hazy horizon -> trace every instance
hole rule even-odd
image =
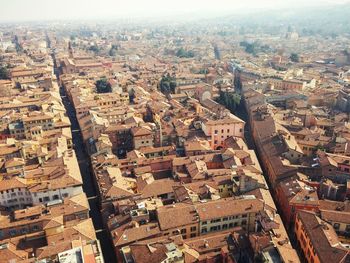
[[[165,18],[178,16],[177,19],[187,19],[186,15],[206,16],[225,15],[239,13],[245,13],[254,11],[280,9],[295,9],[305,7],[316,7],[341,4],[350,3],[350,0],[311,0],[307,1],[303,0],[247,0],[243,1],[235,0],[220,0],[212,1],[204,0],[200,1],[194,0],[179,0],[175,1],[161,0],[129,0],[125,1],[115,0],[62,0],[58,2],[50,0],[0,0],[1,5],[0,14],[0,22],[11,22],[53,20],[105,19],[161,17]]]

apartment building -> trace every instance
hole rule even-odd
[[[201,124],[202,129],[209,141],[212,149],[219,149],[223,148],[224,141],[230,137],[235,137],[244,138],[244,130],[245,122],[240,119],[232,114],[229,114],[228,116],[221,119],[208,119],[204,120]]]
[[[333,262],[337,262],[344,263],[349,261],[350,253],[349,249],[342,245],[339,240],[332,226],[318,217],[314,213],[306,211],[299,211],[297,215],[295,223],[295,231],[298,244],[307,262],[312,262],[319,263],[332,261]]]

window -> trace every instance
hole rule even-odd
[[[53,200],[58,200],[59,198],[59,196],[58,195],[54,195],[53,198]]]
[[[214,134],[218,134],[218,130],[216,130],[215,129]]]
[[[194,226],[190,228],[191,232],[197,231],[196,230],[196,226]]]
[[[216,226],[214,226],[210,228],[210,231],[217,231],[218,229],[218,227]]]
[[[207,233],[207,228],[205,227],[206,228],[202,228],[201,233]]]
[[[230,131],[230,129],[227,129],[227,133],[231,132]]]
[[[207,223],[207,221],[203,221],[202,224],[202,225],[206,225]]]
[[[245,225],[247,224],[247,221],[246,220],[242,220],[242,223],[240,224]]]
[[[223,224],[222,229],[227,229],[228,227],[228,225],[227,224]]]
[[[223,221],[227,221],[228,219],[229,218],[225,217],[224,216]]]
[[[185,234],[187,232],[186,229],[181,229],[181,234]]]
[[[190,236],[191,238],[196,237],[196,234],[195,233],[191,233]]]
[[[49,197],[44,197],[44,201],[46,202],[51,200],[50,199]]]
[[[222,128],[221,133],[224,133],[224,129],[223,130]]]
[[[243,132],[243,129],[240,129],[239,132]]]
[[[346,232],[350,232],[350,225],[346,225],[346,229],[345,230]]]
[[[9,233],[11,236],[15,236],[16,235],[16,231],[17,230],[13,229],[9,231]]]
[[[334,225],[333,226],[335,230],[339,230],[340,224],[338,223],[334,223]]]

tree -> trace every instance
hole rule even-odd
[[[112,57],[116,56],[118,48],[118,46],[116,45],[112,45],[111,49],[109,51],[109,56],[113,56]]]
[[[177,85],[175,80],[171,80],[173,81],[170,81],[170,87],[171,93],[175,93],[175,89]]]
[[[252,43],[248,43],[247,41],[242,41],[241,43],[240,41],[240,46],[244,47],[245,48],[245,52],[249,53],[250,54],[255,55],[257,53],[258,45],[256,42]]]
[[[255,48],[256,47],[252,44],[248,44],[246,47],[245,51],[250,54],[255,54],[256,53]]]
[[[114,57],[115,57],[117,53],[116,50],[116,49],[111,48],[109,51],[109,56]]]
[[[237,93],[222,91],[220,91],[219,96],[219,97],[217,100],[217,102],[224,106],[232,112],[234,112],[237,108],[241,101],[241,96]]]
[[[217,45],[214,46],[214,51],[215,57],[217,60],[221,60],[221,53]]]
[[[129,102],[133,104],[134,102],[135,97],[135,93],[134,89],[131,89],[129,92]]]
[[[7,67],[2,66],[1,68],[0,66],[0,79],[10,79],[9,74]]]
[[[90,45],[89,50],[95,53],[96,54],[98,54],[100,51],[99,47],[95,45],[92,46],[91,47]]]
[[[161,80],[159,86],[162,93],[166,94],[175,93],[176,84],[176,80],[175,77],[170,76],[169,72],[168,74],[164,75]]]
[[[235,75],[234,80],[234,86],[237,91],[241,91],[242,89],[242,84],[241,80],[239,76]]]
[[[111,85],[106,78],[101,78],[100,80],[96,81],[96,83],[95,84],[97,93],[108,93],[112,92],[112,88]]]
[[[177,50],[176,55],[176,56],[181,58],[184,57],[185,57],[186,53],[186,52],[181,46],[181,48]]]
[[[295,53],[291,53],[290,58],[292,62],[299,62],[299,55]]]
[[[190,50],[191,51],[186,51],[185,49],[181,47],[181,48],[177,50],[176,55],[177,57],[182,58],[190,58],[194,57],[194,52]]]
[[[19,53],[23,52],[23,48],[19,41],[18,36],[16,35],[14,40],[17,53]]]

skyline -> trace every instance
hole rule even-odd
[[[350,263],[350,0],[176,0],[85,0],[0,0],[0,263],[64,262],[115,263],[202,263],[206,262],[251,263],[313,263],[317,262]]]
[[[0,18],[0,22],[11,22],[53,20],[77,20],[84,19],[89,20],[112,19],[165,18],[189,19],[193,17],[185,17],[188,15],[194,16],[193,18],[209,16],[235,14],[239,13],[242,14],[257,11],[264,11],[278,9],[294,9],[306,7],[346,4],[350,2],[349,0],[318,0],[320,1],[312,0],[306,2],[302,0],[248,0],[243,2],[236,0],[218,0],[214,2],[206,0],[202,1],[194,1],[178,0],[174,5],[166,4],[170,1],[152,0],[147,1],[137,0],[130,0],[126,2],[109,0],[94,1],[90,0],[87,1],[79,0],[74,1],[62,0],[59,5],[51,0],[28,0],[30,1],[16,0],[8,1],[0,0],[1,5]],[[184,17],[178,17],[182,15],[186,16]]]

